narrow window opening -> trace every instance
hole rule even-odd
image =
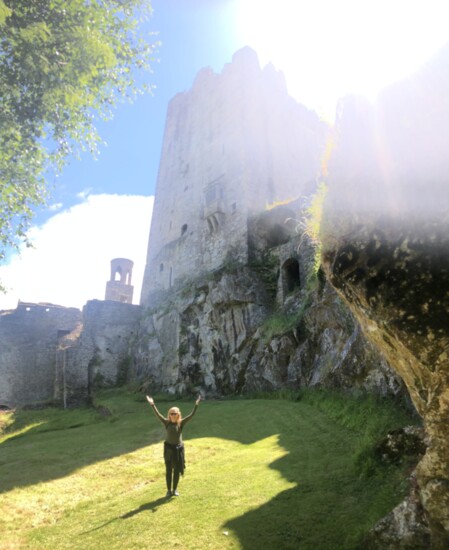
[[[185,234],[187,231],[187,226],[188,228],[187,224],[183,224],[181,228],[181,236]]]
[[[286,294],[290,293],[300,287],[300,281],[299,264],[296,259],[290,258],[283,265],[282,270],[284,286],[284,290]]]

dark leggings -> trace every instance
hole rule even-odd
[[[173,489],[174,492],[177,488],[178,484],[180,475],[180,471],[177,466],[176,461],[169,460],[169,461],[165,460],[166,472],[166,480],[167,488],[169,491]],[[173,485],[172,484],[172,472],[173,474]]]

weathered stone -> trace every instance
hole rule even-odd
[[[385,463],[391,463],[396,464],[408,459],[417,459],[422,457],[426,451],[427,445],[424,438],[424,432],[423,428],[415,426],[406,426],[406,427],[395,430],[388,433],[383,440],[379,442],[375,449],[376,456]]]
[[[364,541],[363,547],[367,550],[428,550],[431,546],[431,538],[429,529],[419,497],[415,488],[411,495],[410,495],[384,518],[376,524]]]
[[[201,71],[189,91],[176,95],[169,104],[152,218],[146,269],[142,289],[141,304],[152,307],[167,298],[171,288],[199,275],[209,273],[231,262],[245,265],[248,261],[248,221],[252,214],[262,212],[268,204],[293,199],[313,191],[328,128],[318,116],[289,97],[282,74],[270,67],[261,69],[255,52],[247,47],[234,54],[232,63],[225,66],[221,74],[215,74],[209,69]],[[267,228],[267,240],[282,238],[285,216],[279,215],[276,227]]]
[[[329,387],[372,392],[383,395],[396,395],[404,391],[400,380],[391,370],[385,360],[364,337],[352,315],[332,288],[327,284],[317,285],[316,290],[308,290],[306,277],[313,264],[314,256],[302,235],[294,235],[289,241],[271,249],[272,258],[268,266],[262,266],[261,257],[266,251],[263,247],[250,248],[252,263],[245,267],[225,267],[206,283],[200,278],[172,293],[170,301],[163,304],[153,313],[148,312],[141,326],[134,357],[135,370],[151,387],[180,393],[189,392],[195,393],[201,389],[211,394],[245,393],[314,386]],[[283,302],[279,299],[284,282],[282,271],[286,251],[296,256],[303,278]],[[267,293],[267,280],[270,287],[274,283],[278,291]],[[251,243],[256,244],[258,237],[250,233]],[[251,227],[258,227],[256,216]],[[304,310],[303,316],[298,315],[298,310]]]
[[[82,330],[66,345],[60,347],[59,354],[65,356],[65,378],[58,377],[59,384],[55,385],[58,397],[65,391],[67,401],[77,401],[90,398],[96,387],[108,387],[115,386],[119,381],[124,383],[130,379],[132,372],[132,358],[131,347],[137,335],[141,312],[140,306],[114,301],[91,300],[83,307],[83,317]],[[61,365],[62,360],[60,357],[56,365]]]
[[[81,311],[75,308],[67,308],[45,303],[37,304],[20,302],[15,310],[0,312],[0,405],[13,406],[19,406],[40,401],[50,401],[54,399],[55,362],[55,354],[61,338],[79,326],[82,320]]]

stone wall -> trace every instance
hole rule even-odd
[[[19,303],[17,310],[0,312],[0,405],[11,407],[32,404],[42,401],[54,401],[66,406],[89,401],[94,388],[111,386],[126,382],[131,371],[132,346],[137,334],[141,311],[140,306],[117,302],[92,300],[88,302],[82,310],[47,304],[37,304]]]
[[[13,406],[54,399],[55,368],[56,352],[60,338],[65,334],[75,329],[81,322],[81,311],[74,308],[68,308],[47,304],[35,304],[19,302],[16,310],[0,312],[0,405]]]
[[[83,400],[90,398],[95,388],[115,386],[119,382],[124,383],[128,381],[128,374],[131,362],[131,347],[136,336],[141,313],[140,306],[118,302],[93,300],[88,302],[83,309],[83,324],[82,331],[73,338],[69,334],[60,346],[59,355],[59,364],[61,368],[65,363],[65,377],[60,373],[57,381],[56,390],[57,396],[62,400],[64,395],[68,403]]]

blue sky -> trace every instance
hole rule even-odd
[[[159,63],[153,63],[155,94],[140,97],[132,104],[120,104],[112,120],[99,125],[99,133],[108,146],[102,146],[97,161],[85,153],[80,160],[73,159],[56,180],[49,208],[37,212],[31,236],[36,248],[10,257],[8,265],[0,266],[0,278],[10,291],[0,297],[0,309],[16,308],[17,301],[48,302],[81,308],[88,299],[103,299],[106,282],[110,273],[110,260],[115,257],[127,257],[134,261],[134,303],[139,303],[141,282],[146,258],[147,242],[168,102],[176,93],[189,90],[199,69],[209,66],[218,74],[239,48],[249,44],[257,52],[262,66],[270,61],[285,74],[288,89],[292,97],[332,122],[338,99],[350,92],[361,93],[372,99],[385,86],[413,72],[449,40],[447,0],[339,0],[276,0],[153,0],[154,15],[146,27],[159,33]]]
[[[88,153],[83,155],[80,162],[73,158],[61,176],[54,181],[56,185],[52,203],[66,206],[78,202],[78,193],[112,193],[138,195],[149,195],[154,194],[168,102],[176,93],[190,89],[196,73],[203,67],[210,66],[219,73],[224,64],[230,61],[232,54],[245,44],[235,35],[232,23],[233,1],[223,0],[153,0],[153,17],[144,27],[159,34],[153,39],[163,42],[157,54],[159,62],[152,64],[153,70],[154,95],[139,96],[133,104],[121,103],[112,120],[98,125],[100,134],[108,145],[102,146],[97,161]],[[39,213],[39,220],[43,220],[50,214],[47,210]]]

